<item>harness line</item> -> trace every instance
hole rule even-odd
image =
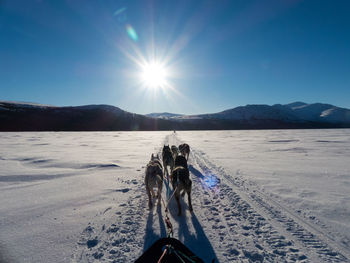
[[[165,209],[165,220],[167,231],[167,238],[173,237],[174,232],[172,224],[168,215],[169,212],[168,209],[169,204],[177,189],[177,187],[176,187],[170,197],[169,175],[166,179],[165,177],[164,183],[166,187],[167,202],[166,204],[162,196],[161,197],[162,202]],[[162,260],[167,253],[172,253],[172,252],[178,257],[181,262],[185,263],[184,259],[186,259],[191,262],[195,262],[190,258],[180,251],[176,251],[171,245],[166,245],[164,250],[161,256],[157,262],[157,263],[161,263]],[[167,169],[167,167],[164,168]]]
[[[172,224],[168,215],[168,206],[177,188],[177,186],[171,196],[167,201],[167,203],[166,204],[162,196],[161,199],[163,203],[165,210],[165,220],[164,220],[166,224],[167,230],[167,237],[173,237],[173,228]]]

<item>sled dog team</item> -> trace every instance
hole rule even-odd
[[[180,195],[183,197],[187,192],[189,210],[192,211],[191,196],[192,181],[189,177],[189,171],[187,163],[190,152],[190,148],[188,144],[184,143],[177,147],[173,144],[170,148],[169,145],[164,145],[162,151],[162,163],[158,155],[154,156],[154,154],[151,155],[151,159],[146,167],[145,180],[146,191],[149,199],[149,208],[152,208],[152,197],[158,197],[158,205],[161,205],[161,195],[163,183],[163,175],[165,175],[168,181],[171,182],[174,192],[174,196],[176,200],[178,208],[178,215],[181,215]],[[156,196],[153,189],[157,186],[157,194]],[[168,166],[170,167],[170,173],[169,175]]]

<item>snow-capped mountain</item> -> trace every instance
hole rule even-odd
[[[291,109],[282,105],[277,104],[272,106],[266,105],[252,105],[242,106],[227,110],[217,113],[212,114],[200,115],[203,118],[217,119],[234,120],[244,120],[248,121],[263,120],[268,120],[293,121],[297,120],[297,117]]]
[[[302,102],[292,102],[294,103],[285,104],[285,106],[287,106],[291,108],[292,109],[298,108],[309,104]]]
[[[184,115],[180,114],[177,114],[165,112],[161,113],[154,113],[146,114],[145,116],[153,118],[167,119],[176,118]]]
[[[338,107],[328,104],[315,103],[313,104],[306,104],[297,106],[293,105],[285,105],[291,108],[299,119],[307,121],[318,121],[322,122],[341,123],[350,123],[350,110],[348,109]]]
[[[196,115],[204,119],[216,119],[240,121],[251,121],[249,122],[270,120],[279,121],[306,122],[340,123],[350,123],[350,110],[348,109],[338,107],[328,104],[317,103],[309,104],[302,102],[294,102],[286,105],[276,104],[271,106],[269,105],[252,105],[240,106],[235,108],[212,114]]]

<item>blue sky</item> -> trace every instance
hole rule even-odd
[[[216,112],[246,104],[283,104],[296,101],[329,103],[350,109],[350,0],[329,1],[319,0],[300,1],[286,0],[179,1],[65,0],[0,0],[0,100],[25,101],[61,106],[95,104],[110,104],[135,113],[170,112],[190,114]],[[168,88],[154,90],[146,87],[139,77],[140,71],[139,62],[152,60],[162,61],[168,69]]]

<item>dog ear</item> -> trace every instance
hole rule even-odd
[[[153,159],[154,155],[153,157],[153,153],[152,152],[151,159]]]

